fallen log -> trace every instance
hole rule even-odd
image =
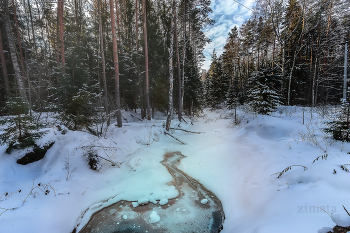
[[[144,121],[138,117],[134,116],[136,115],[131,114],[130,115],[140,121]]]
[[[170,136],[179,142],[184,145],[186,145],[186,143],[177,138],[173,135],[170,133],[166,131],[164,131],[164,133]]]
[[[184,131],[190,133],[201,134],[206,132],[196,132],[183,129],[179,128],[171,128],[169,129],[175,130],[179,130]]]

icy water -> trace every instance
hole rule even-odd
[[[169,152],[164,155],[164,159],[161,163],[167,168],[173,179],[170,185],[174,185],[179,190],[179,196],[173,199],[170,199],[168,203],[164,205],[150,203],[143,205],[133,207],[131,202],[121,201],[104,208],[92,215],[91,219],[82,229],[79,233],[126,233],[137,232],[162,233],[166,232],[173,233],[177,233],[181,232],[185,233],[196,232],[208,233],[221,232],[225,217],[221,202],[215,195],[196,180],[176,167],[184,156],[179,152]],[[150,215],[154,210],[160,218],[159,222],[151,223]]]

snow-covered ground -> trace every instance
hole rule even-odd
[[[49,133],[39,140],[39,144],[55,141],[53,146],[42,160],[25,166],[17,164],[16,160],[24,155],[27,151],[16,151],[9,155],[5,153],[6,146],[0,146],[0,232],[70,233],[78,223],[80,229],[94,211],[121,200],[137,202],[158,201],[165,198],[170,199],[177,196],[177,189],[168,184],[173,178],[160,162],[167,151],[179,151],[187,157],[182,160],[179,168],[199,181],[222,201],[226,218],[223,233],[239,232],[244,233],[299,232],[297,233],[326,232],[335,225],[332,218],[336,221],[346,216],[342,204],[350,211],[350,173],[343,170],[344,167],[350,169],[349,143],[344,143],[333,140],[321,131],[322,124],[327,118],[320,109],[304,109],[304,126],[302,108],[290,107],[282,107],[270,116],[255,116],[242,110],[237,112],[241,122],[238,126],[233,123],[234,114],[227,110],[205,111],[190,124],[181,123],[181,129],[205,133],[195,134],[177,130],[173,132],[175,136],[188,144],[182,145],[171,137],[163,134],[165,117],[160,114],[151,121],[134,121],[129,112],[122,113],[128,120],[121,129],[112,124],[105,137],[100,138],[84,132],[70,131],[64,134],[52,125]],[[103,159],[100,172],[92,171],[85,160],[90,149],[100,156],[121,164],[118,167]],[[162,221],[155,212],[149,221]],[[289,166],[293,166],[278,178],[282,171]],[[180,122],[174,121],[172,126],[176,128]],[[331,218],[326,212],[333,214]]]

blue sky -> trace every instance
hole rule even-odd
[[[203,30],[206,36],[212,40],[212,42],[206,45],[204,52],[206,58],[202,68],[208,70],[210,65],[211,55],[215,47],[218,56],[222,54],[223,48],[225,44],[228,34],[235,25],[239,27],[245,20],[249,18],[251,11],[250,11],[233,0],[211,0],[211,7],[213,12],[209,17],[215,20],[215,24],[207,27]],[[236,0],[251,9],[255,1],[255,0]]]

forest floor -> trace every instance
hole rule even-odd
[[[0,232],[12,233],[19,232],[54,233],[71,232],[75,227],[79,232],[89,221],[91,216],[108,206],[124,201],[128,206],[148,203],[159,210],[154,209],[143,218],[147,226],[165,225],[170,220],[186,219],[187,207],[177,207],[168,218],[160,212],[178,198],[181,192],[175,184],[173,176],[162,162],[166,153],[177,151],[185,156],[174,168],[196,180],[221,201],[225,216],[222,233],[238,232],[243,233],[297,232],[302,233],[318,232],[325,233],[331,230],[346,214],[343,205],[350,210],[350,188],[349,184],[350,144],[336,141],[322,130],[337,110],[332,107],[316,108],[280,107],[277,111],[269,116],[256,115],[244,109],[239,109],[236,123],[233,111],[225,109],[215,110],[206,110],[194,119],[185,118],[188,123],[173,120],[171,134],[187,144],[184,145],[164,133],[165,116],[159,112],[152,121],[140,121],[131,115],[140,116],[132,112],[123,112],[124,122],[123,128],[119,128],[112,124],[104,137],[96,137],[87,132],[77,131],[59,131],[52,115],[48,114],[46,119],[48,132],[37,144],[42,145],[55,141],[42,160],[26,165],[16,164],[17,159],[23,157],[28,151],[14,151],[9,155],[5,153],[6,146],[0,146]],[[99,156],[98,171],[90,170],[87,160],[92,153]],[[116,224],[132,218],[131,214],[111,210],[117,217]],[[207,198],[193,195],[197,202]],[[208,204],[214,202],[208,199]]]

